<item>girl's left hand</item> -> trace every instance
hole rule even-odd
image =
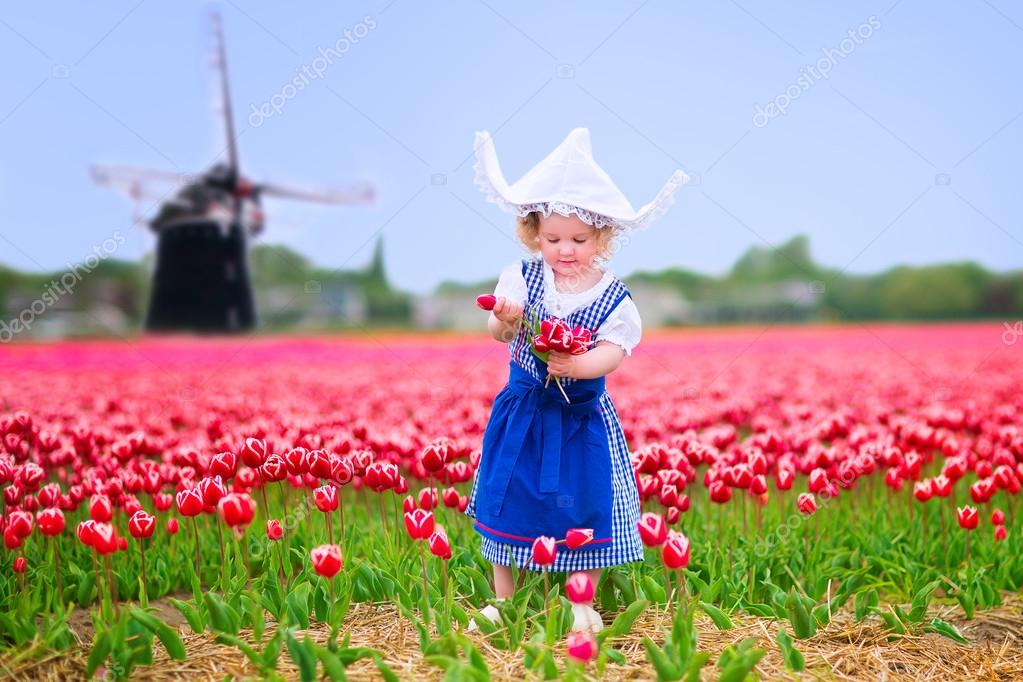
[[[548,368],[550,374],[559,377],[567,377],[571,378],[575,368],[576,356],[566,353],[555,351],[550,351],[548,358]]]

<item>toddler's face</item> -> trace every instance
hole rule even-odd
[[[539,233],[539,243],[542,256],[556,274],[565,276],[578,275],[580,271],[590,268],[597,253],[597,228],[586,224],[573,214],[567,217],[552,212],[550,217],[540,216]]]

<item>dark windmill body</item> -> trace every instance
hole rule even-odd
[[[215,60],[220,76],[220,98],[226,136],[227,163],[219,163],[200,175],[190,177],[171,172],[125,167],[94,167],[91,172],[97,182],[126,192],[136,203],[136,223],[141,222],[137,209],[138,201],[155,197],[161,205],[156,216],[147,223],[157,238],[151,293],[144,327],[150,331],[232,332],[249,330],[257,324],[257,318],[248,263],[248,240],[263,231],[264,215],[259,202],[263,195],[336,204],[372,204],[374,188],[366,183],[322,190],[302,190],[269,183],[253,183],[240,174],[228,84],[225,51],[219,17],[213,14],[215,40]],[[176,183],[182,186],[170,200],[163,201],[171,192],[159,195],[148,186],[156,183]]]

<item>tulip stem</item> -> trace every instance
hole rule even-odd
[[[51,540],[53,544],[53,548],[56,576],[56,598],[59,609],[57,610],[63,610],[63,600],[62,583],[61,566],[59,548],[59,543],[56,536],[52,536]]]
[[[195,556],[196,574],[197,578],[201,583],[200,545],[199,540],[199,533],[197,521],[197,516],[192,517],[195,545]]]
[[[281,496],[284,520],[285,520],[284,529],[284,536],[285,544],[289,545],[289,536],[290,524],[288,514],[288,507],[286,497],[286,490],[285,490],[282,482],[278,481]]]
[[[104,559],[105,571],[107,578],[108,588],[111,601],[113,605],[114,616],[117,617],[119,614],[117,591],[117,587],[112,572],[110,555],[105,555]]]
[[[670,576],[670,572],[667,566],[663,565],[662,566],[665,584],[665,613],[668,613],[670,607],[673,603],[672,598],[672,589]]]
[[[141,573],[142,581],[140,595],[140,600],[143,608],[148,607],[147,581],[147,577],[145,555],[146,538],[141,538],[140,543]]]
[[[339,490],[339,503],[340,523],[342,539],[342,547],[347,550],[346,543],[346,535],[344,517],[344,503]],[[347,556],[347,552],[345,555]]]
[[[423,585],[423,596],[422,605],[424,622],[429,625],[430,619],[430,608],[427,578],[426,565],[421,543],[417,541],[413,540],[417,547],[421,564],[421,568]]]
[[[217,527],[218,533],[219,548],[221,557],[221,567],[227,567],[224,545],[222,525],[219,518],[214,517],[213,521]],[[221,570],[221,591],[226,594],[227,590],[227,570]]]

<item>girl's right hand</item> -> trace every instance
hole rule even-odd
[[[506,323],[513,323],[521,319],[524,311],[524,305],[509,300],[503,297],[498,297],[492,312],[497,319]]]

